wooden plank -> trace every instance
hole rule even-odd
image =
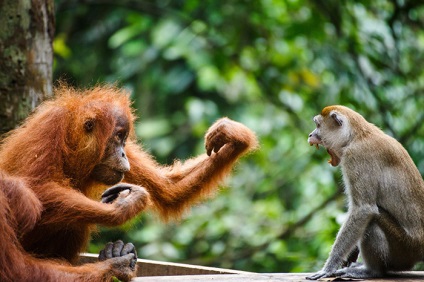
[[[130,281],[135,282],[175,282],[188,282],[209,281],[232,282],[251,282],[249,281],[257,282],[288,281],[303,281],[306,275],[299,274],[295,275],[291,274],[258,274],[253,273],[249,274],[232,274],[210,275],[200,275],[178,276],[164,276],[148,277],[136,278]]]
[[[235,282],[272,282],[285,281],[290,282],[294,281],[305,282],[311,282],[305,278],[312,273],[254,273],[227,269],[208,267],[194,265],[147,260],[139,258],[137,262],[138,268],[137,278],[132,279],[133,282],[179,282],[183,281],[187,282],[206,281]],[[330,282],[335,281],[353,281],[376,282],[385,282],[392,281],[411,282],[424,281],[424,272],[416,271],[409,271],[411,272],[396,273],[385,278],[361,280],[357,279],[342,279],[328,278],[318,280]],[[86,263],[98,261],[97,255],[85,253],[81,255],[80,263]]]
[[[246,274],[251,272],[247,272],[220,268],[208,267],[193,265],[177,263],[165,262],[150,260],[142,259],[138,259],[137,262],[138,268],[137,275],[138,277],[151,276],[164,276],[187,275],[217,274]],[[80,263],[87,263],[94,262],[98,261],[98,255],[86,253],[80,255]]]
[[[208,281],[231,282],[279,282],[283,281],[290,282],[311,282],[311,280],[307,280],[304,278],[312,273],[251,273],[249,274],[242,274],[230,275],[226,274],[216,275],[199,275],[177,276],[163,276],[136,278],[131,281],[136,282],[188,282]],[[406,272],[404,273],[395,275],[382,279],[369,279],[365,280],[355,279],[345,279],[337,278],[321,279],[317,281],[346,281],[381,282],[394,282],[392,281],[411,282],[424,281],[424,272]]]
[[[137,263],[138,267],[137,276],[139,277],[152,276],[164,276],[187,275],[191,275],[214,274],[233,274],[249,273],[245,272],[227,269],[208,267],[193,265],[176,263],[164,262],[155,261],[142,259],[138,259]]]

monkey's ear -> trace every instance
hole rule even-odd
[[[334,121],[340,126],[342,126],[343,122],[343,120],[339,117],[337,113],[332,113],[331,115],[331,119],[332,117]]]

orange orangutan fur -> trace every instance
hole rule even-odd
[[[147,207],[148,203],[165,219],[178,218],[191,205],[215,189],[219,183],[229,172],[239,157],[257,146],[256,136],[250,130],[241,124],[225,118],[217,121],[208,131],[205,137],[205,146],[209,154],[205,154],[184,162],[176,161],[172,166],[161,166],[136,143],[133,125],[134,117],[127,92],[112,86],[103,86],[85,90],[77,90],[64,86],[55,89],[55,98],[42,104],[21,126],[7,135],[0,144],[0,249],[0,281],[110,281],[113,275],[123,280],[129,280],[134,275],[124,257],[116,257],[92,264],[74,266],[80,252],[85,249],[94,226],[98,224],[108,226],[118,225],[134,217]],[[130,193],[125,200],[125,205],[99,203],[99,194],[108,187],[92,179],[91,172],[104,156],[107,142],[112,137],[118,113],[123,114],[130,123],[130,131],[125,150],[131,169],[125,173],[123,181],[146,188],[147,193],[143,194]],[[82,124],[89,119],[94,120],[96,128],[94,134],[85,134]]]

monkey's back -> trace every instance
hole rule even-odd
[[[378,206],[383,208],[392,215],[401,223],[407,232],[424,239],[424,181],[416,166],[406,150],[398,141],[376,128],[376,129],[365,137],[358,140],[345,148],[342,160],[341,165],[349,199],[365,199],[370,196],[370,202],[374,202]]]

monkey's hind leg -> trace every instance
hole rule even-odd
[[[359,248],[356,246],[353,251],[349,254],[347,259],[344,261],[342,266],[345,267],[350,267],[356,264],[359,254]]]
[[[338,277],[347,278],[356,278],[360,279],[382,277],[386,271],[386,264],[389,251],[389,243],[384,233],[375,221],[370,223],[360,242],[359,247],[363,263],[353,263],[350,267],[346,267],[336,271],[335,275]]]
[[[336,271],[334,276],[342,278],[353,278],[360,279],[371,278],[375,278],[383,276],[383,274],[379,272],[376,272],[367,268],[364,264],[357,263],[356,262],[354,266],[352,266],[343,268]]]

